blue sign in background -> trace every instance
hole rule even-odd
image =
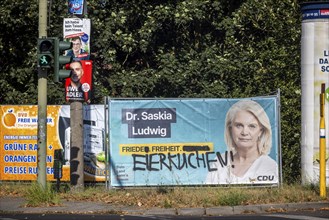
[[[322,1],[318,2],[306,2],[301,4],[302,18],[303,22],[304,20],[315,19],[329,19],[329,3],[327,2]]]

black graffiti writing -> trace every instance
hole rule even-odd
[[[232,152],[226,151],[224,154],[212,152],[208,152],[202,153],[196,151],[191,153],[181,153],[173,154],[169,153],[165,154],[164,153],[144,154],[132,154],[133,160],[133,171],[160,171],[167,168],[170,172],[174,169],[179,170],[191,168],[192,169],[207,168],[209,172],[218,171],[212,164],[218,162],[223,167],[228,165],[229,159],[233,162],[233,156]]]

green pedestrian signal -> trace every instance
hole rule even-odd
[[[38,56],[37,54],[38,60],[38,67],[45,68],[52,68],[53,66],[54,48],[54,44],[55,42],[53,38],[39,38],[38,41],[37,50]]]
[[[51,57],[47,55],[42,55],[40,58],[39,62],[40,66],[45,66],[50,65],[51,61]]]

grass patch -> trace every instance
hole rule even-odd
[[[4,181],[0,190],[0,196],[24,196],[29,202],[29,206],[52,205],[59,204],[60,199],[68,201],[79,201],[102,202],[114,205],[136,206],[140,207],[149,208],[153,207],[166,208],[206,207],[223,206],[249,205],[254,204],[269,204],[292,203],[324,201],[329,201],[329,197],[325,198],[320,198],[318,187],[312,186],[303,186],[298,184],[292,185],[283,185],[280,187],[260,187],[256,188],[240,187],[212,187],[208,186],[192,187],[153,187],[117,189],[106,189],[104,185],[90,186],[86,186],[83,191],[78,191],[70,190],[69,185],[62,184],[62,190],[58,193],[52,190],[51,185],[47,185],[47,189],[43,192],[38,185],[32,183],[28,184],[6,184]]]
[[[27,206],[35,207],[38,206],[50,206],[59,205],[60,203],[60,198],[58,194],[54,191],[51,184],[46,184],[46,187],[44,187],[38,183],[34,182],[26,189],[26,192],[25,197],[27,202]]]
[[[225,193],[221,192],[218,197],[218,205],[223,206],[235,206],[244,204],[249,198],[250,200],[250,195],[249,195],[241,190],[229,190],[232,192],[228,193]]]
[[[2,182],[1,184],[0,191],[0,197],[7,197],[5,196],[15,197],[24,196],[25,192],[25,191],[29,185],[28,184],[20,183],[16,183],[14,184],[9,182],[9,183]]]

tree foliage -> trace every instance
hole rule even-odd
[[[300,108],[300,44],[301,26],[299,2],[295,0],[180,0],[154,1],[140,0],[88,0],[88,16],[92,22],[91,48],[94,64],[94,96],[93,103],[102,103],[104,96],[119,97],[246,97],[274,94],[280,90],[281,106],[282,155],[284,179],[289,182],[300,177],[300,127],[291,124],[299,125],[301,121]],[[0,104],[37,104],[36,44],[38,36],[38,0],[2,0],[0,4],[0,49],[2,54],[0,61]],[[48,36],[62,36],[62,23],[64,17],[70,17],[66,1],[52,0],[48,11],[49,15]],[[52,78],[48,79],[48,104],[64,104],[63,85],[52,83]]]

